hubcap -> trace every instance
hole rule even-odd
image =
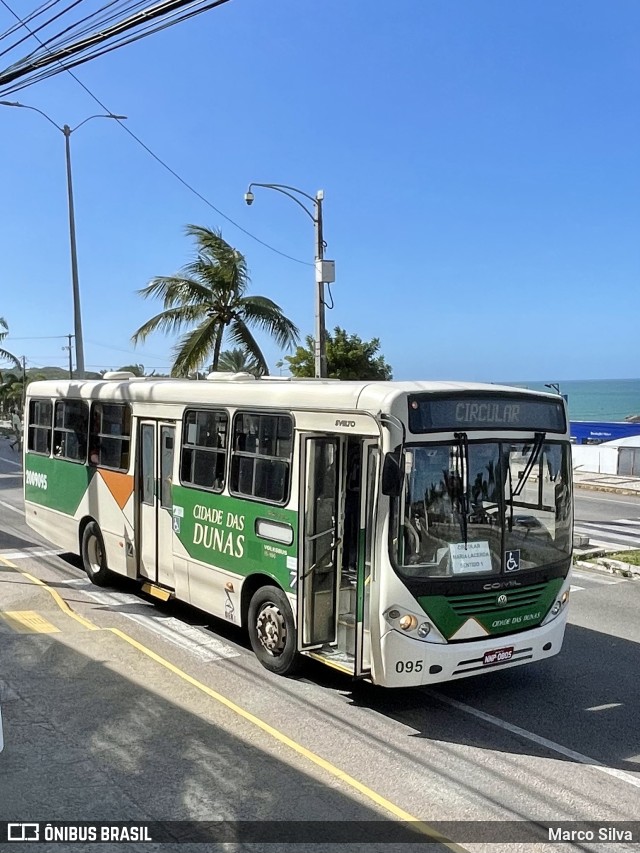
[[[93,573],[97,573],[102,567],[102,551],[99,540],[93,535],[88,542],[87,553],[91,569]]]
[[[258,638],[266,651],[273,656],[279,656],[284,650],[287,636],[286,625],[283,615],[278,607],[273,603],[265,603],[259,611],[256,621],[256,629]]]

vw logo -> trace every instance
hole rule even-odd
[[[503,606],[507,604],[508,600],[507,595],[503,594],[502,594],[497,597],[497,603],[498,605]]]

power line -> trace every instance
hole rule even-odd
[[[6,340],[8,342],[27,340],[45,340],[65,338],[65,339],[69,336],[65,335],[58,335],[56,336],[42,336],[24,337],[20,337],[8,336]]]
[[[33,71],[39,66],[48,66],[56,63],[62,59],[91,50],[97,45],[109,40],[129,30],[137,28],[159,18],[167,17],[185,6],[197,5],[201,7],[196,10],[198,14],[229,2],[229,0],[212,0],[203,6],[204,0],[158,0],[160,1],[107,27],[93,31],[83,39],[69,42],[61,37],[81,24],[96,16],[94,13],[47,40],[53,43],[53,50],[41,42],[41,46],[46,53],[36,50],[0,75],[0,83],[8,83]],[[54,20],[84,0],[73,0],[72,5],[55,15]],[[47,26],[49,21],[38,26],[36,31]],[[61,47],[55,44],[56,40],[61,41]]]
[[[220,216],[247,236],[275,253],[292,261],[307,266],[313,266],[313,263],[296,258],[274,247],[256,236],[225,214],[183,178],[135,134],[131,131],[129,127],[121,121],[116,119],[119,125],[156,161],[186,188]],[[105,105],[75,74],[58,59],[55,60],[103,110],[111,115],[112,113]],[[46,50],[48,50],[41,40],[22,20],[9,6],[5,0],[0,0],[2,4],[28,31],[41,45]]]

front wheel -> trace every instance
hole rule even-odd
[[[292,612],[288,599],[280,589],[274,586],[265,586],[256,591],[250,602],[248,616],[248,628],[251,645],[255,654],[263,666],[270,671],[280,675],[293,675],[300,667],[300,657],[297,652],[296,630]]]
[[[109,580],[110,574],[107,564],[103,538],[98,524],[94,521],[87,524],[83,532],[81,550],[84,569],[91,582],[99,586],[103,586],[107,584]]]

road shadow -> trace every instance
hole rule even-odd
[[[345,844],[332,844],[332,831],[350,837],[349,849],[390,850],[390,846],[374,842],[389,833],[397,841],[407,842],[409,829],[349,790],[341,782],[181,679],[107,631],[82,631],[82,639],[61,635],[18,635],[4,630],[0,660],[5,746],[0,758],[0,820],[216,822],[218,826],[166,824],[165,830],[183,853],[206,849],[187,842],[191,837],[207,843],[208,852],[222,831],[227,850],[273,851],[295,841],[295,851],[317,851],[318,833],[324,838],[322,850],[345,851]],[[113,850],[109,845],[73,844],[78,852]],[[126,849],[145,851],[175,849],[171,846],[129,844]],[[402,844],[407,853],[421,849],[417,842]],[[38,850],[60,850],[60,845],[43,843]],[[439,844],[430,844],[430,851],[444,850]]]
[[[637,675],[640,671],[640,644],[579,626],[568,625],[562,652],[552,659],[517,668],[423,688],[389,690],[361,682],[352,683],[348,688],[349,701],[358,706],[369,708],[413,729],[411,736],[522,755],[549,757],[566,761],[574,760],[533,741],[447,703],[450,699],[561,745],[607,766],[630,772],[640,773],[640,727],[638,723],[638,690]],[[313,674],[315,680],[331,689],[344,691],[346,682],[334,674],[328,676],[316,670]]]

